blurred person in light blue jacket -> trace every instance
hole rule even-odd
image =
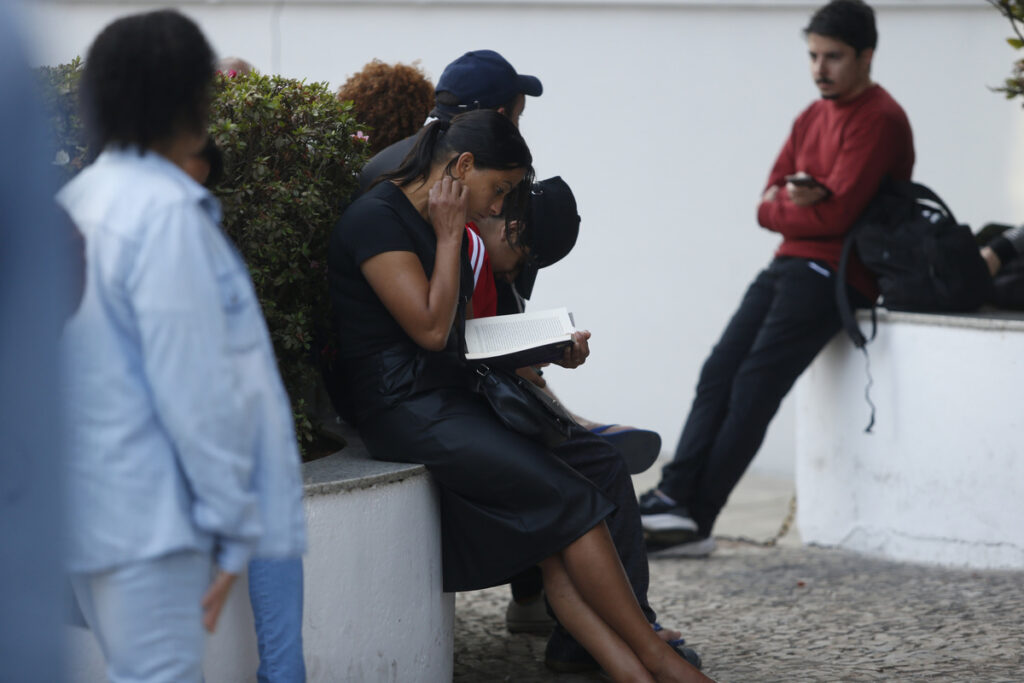
[[[73,270],[81,264],[81,252],[72,248],[70,225],[59,217],[52,199],[57,183],[52,164],[55,150],[46,135],[45,120],[32,86],[24,46],[17,29],[20,16],[11,2],[0,0],[0,149],[4,151],[0,167],[0,681],[55,683],[64,680],[62,622],[65,593],[61,565],[63,557],[63,500],[60,481],[63,465],[60,437],[61,412],[58,400],[57,342],[64,319],[74,307],[77,278]]]
[[[200,681],[204,628],[212,632],[233,582],[252,557],[283,558],[299,556],[306,545],[299,460],[288,399],[277,371],[270,340],[245,264],[219,228],[220,204],[179,167],[204,147],[214,58],[205,37],[192,21],[171,10],[119,18],[103,30],[89,50],[81,88],[91,148],[102,151],[96,161],[61,190],[57,198],[86,238],[86,291],[80,309],[67,325],[63,344],[70,429],[67,475],[70,526],[68,560],[75,597],[104,654],[111,681]]]

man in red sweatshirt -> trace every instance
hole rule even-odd
[[[871,81],[870,69],[877,38],[873,9],[859,0],[835,0],[817,10],[805,30],[812,77],[822,96],[799,115],[770,173],[758,210],[759,225],[781,235],[782,241],[770,265],[757,276],[702,369],[695,397],[672,463],[665,467],[658,487],[640,496],[643,526],[651,556],[705,556],[715,549],[711,529],[728,496],[759,449],[770,421],[794,382],[841,326],[835,299],[834,281],[844,236],[887,176],[908,181],[914,162],[913,136],[904,110],[884,89]],[[878,296],[872,275],[859,262],[850,264],[847,283],[853,301],[866,305]]]

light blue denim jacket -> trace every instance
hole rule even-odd
[[[219,227],[220,211],[217,200],[164,156],[134,149],[109,149],[58,193],[58,200],[85,236],[87,283],[81,307],[67,325],[62,343],[69,428],[68,498],[70,515],[69,570],[82,573],[187,549],[213,552],[221,569],[239,572],[253,554],[270,557],[300,554],[306,546],[299,461],[289,402],[279,377],[269,336],[245,264]]]

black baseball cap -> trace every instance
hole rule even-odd
[[[559,175],[551,178],[534,183],[531,189],[526,216],[526,241],[531,257],[515,281],[516,290],[524,298],[529,299],[539,268],[549,266],[564,258],[573,248],[578,238],[580,221],[574,196],[570,188]]]
[[[494,50],[477,50],[465,53],[446,67],[436,85],[435,93],[447,92],[459,100],[456,108],[436,103],[435,111],[451,116],[472,109],[495,109],[509,102],[518,94],[540,96],[544,90],[540,80],[534,76],[518,74],[509,62]]]

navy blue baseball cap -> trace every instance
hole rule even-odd
[[[448,92],[458,100],[458,107],[453,107],[437,104],[436,109],[450,115],[473,109],[495,109],[509,102],[518,94],[540,96],[544,90],[540,80],[534,76],[518,74],[509,62],[494,50],[477,50],[466,53],[447,66],[436,84],[435,93]]]

